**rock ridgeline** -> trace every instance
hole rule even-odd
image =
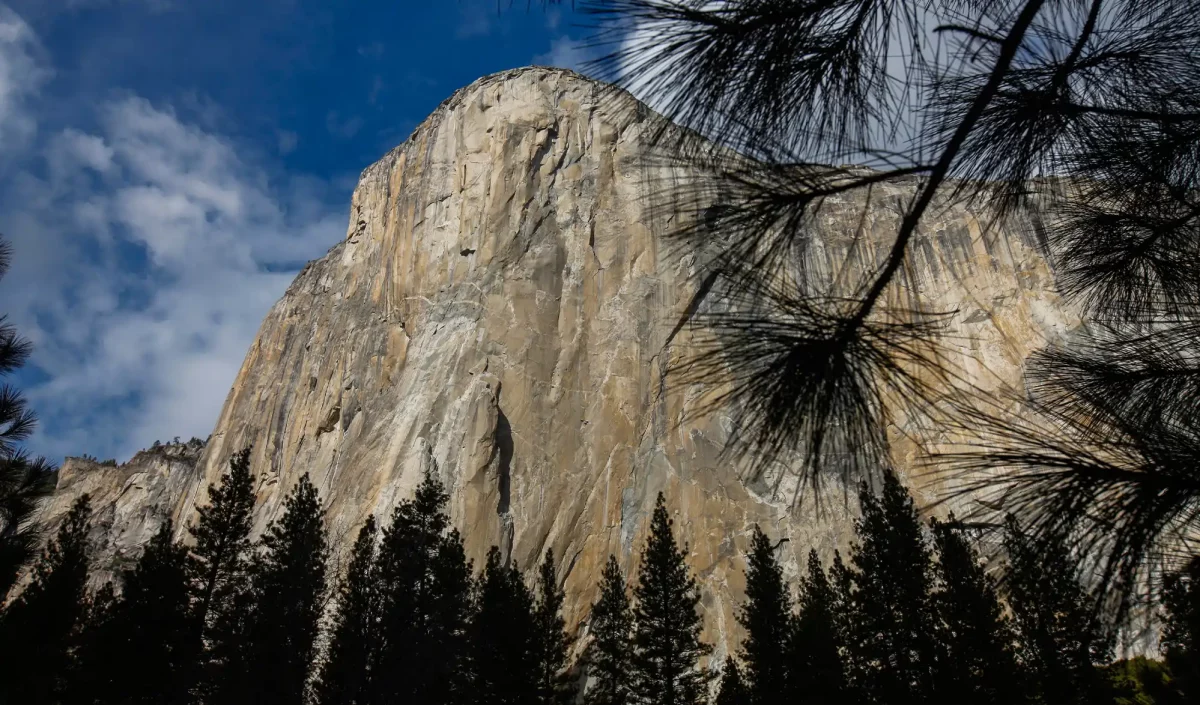
[[[656,116],[636,100],[568,71],[532,67],[486,77],[453,94],[400,146],[364,171],[353,196],[347,238],[303,270],[265,318],[203,451],[150,451],[115,469],[67,461],[53,505],[60,512],[79,491],[92,491],[112,530],[101,559],[118,564],[136,553],[168,508],[181,532],[232,453],[252,443],[257,485],[256,532],[281,513],[283,498],[306,471],[322,493],[333,538],[345,547],[369,513],[386,518],[395,504],[411,494],[425,469],[433,467],[450,490],[452,515],[477,566],[493,543],[523,567],[533,567],[548,548],[559,557],[569,628],[584,625],[603,563],[611,552],[632,574],[657,492],[665,492],[703,592],[706,634],[720,658],[738,639],[735,611],[743,588],[743,555],[754,523],[789,541],[781,550],[786,571],[796,576],[810,546],[827,554],[848,541],[852,525],[842,502],[792,507],[790,493],[772,494],[770,477],[752,483],[719,457],[730,425],[723,413],[694,417],[698,386],[661,384],[661,371],[688,348],[693,332],[685,328],[666,344],[695,290],[702,257],[664,245],[673,215],[648,207],[648,175],[636,165]],[[1026,356],[1079,324],[1054,291],[1052,272],[1023,227],[990,226],[988,214],[948,203],[923,227],[889,296],[952,312],[942,352],[983,387],[1018,384]],[[900,215],[892,203],[913,192],[913,183],[897,182],[826,203],[818,251],[831,268],[850,255],[873,263],[884,259]],[[901,471],[913,468],[924,429],[897,417],[892,458]]]

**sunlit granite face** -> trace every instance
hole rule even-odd
[[[332,537],[344,549],[369,513],[385,519],[399,500],[411,495],[425,468],[434,466],[451,493],[451,512],[477,565],[496,543],[523,567],[531,567],[551,547],[559,558],[569,627],[583,624],[604,562],[611,552],[633,573],[656,493],[664,491],[703,592],[706,634],[720,658],[739,636],[734,614],[743,589],[743,552],[756,522],[772,536],[791,538],[781,549],[787,573],[795,577],[810,546],[827,555],[847,544],[853,528],[840,486],[831,483],[820,513],[808,502],[793,507],[787,481],[776,496],[772,476],[745,483],[737,467],[719,458],[730,425],[727,414],[690,418],[703,389],[660,377],[671,361],[687,354],[696,331],[687,326],[665,346],[694,292],[703,254],[666,246],[662,235],[679,224],[669,213],[648,208],[652,180],[637,164],[653,114],[630,97],[563,70],[532,68],[482,78],[445,101],[404,144],[364,171],[352,200],[347,238],[303,271],[263,321],[199,462],[145,497],[146,507],[170,506],[182,528],[233,452],[250,444],[258,486],[256,532],[281,513],[285,494],[307,472],[324,496]],[[984,388],[1019,385],[1024,358],[1079,323],[1054,291],[1051,270],[1019,223],[990,227],[988,214],[946,204],[927,219],[888,298],[950,313],[941,351],[967,377]],[[813,260],[837,268],[849,253],[863,263],[884,258],[899,218],[895,199],[912,193],[913,183],[897,182],[826,204]],[[892,459],[902,472],[914,469],[920,444],[954,441],[896,411]],[[149,523],[116,539],[132,552],[151,534]],[[939,488],[936,479],[917,488],[918,504],[927,504]]]

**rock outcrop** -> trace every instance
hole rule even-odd
[[[141,548],[159,529],[165,517],[170,516],[180,499],[195,480],[197,464],[204,450],[204,442],[194,438],[190,441],[163,444],[138,452],[127,463],[99,462],[92,458],[67,457],[58,470],[55,492],[41,508],[39,521],[48,537],[53,535],[77,499],[87,493],[93,510],[92,529],[89,536],[94,551],[95,569],[91,575],[93,587],[116,578],[122,570],[132,568],[141,553]]]
[[[634,100],[565,70],[530,68],[489,76],[453,94],[400,146],[364,171],[352,200],[347,238],[304,269],[263,322],[194,471],[173,474],[150,504],[170,505],[181,531],[233,452],[251,444],[258,487],[256,531],[280,514],[284,497],[304,472],[324,494],[332,536],[345,546],[369,513],[386,518],[397,501],[411,494],[425,468],[435,468],[451,492],[451,512],[477,565],[495,543],[523,567],[533,566],[549,548],[560,558],[569,627],[583,624],[603,562],[611,552],[632,573],[657,492],[665,492],[702,589],[707,635],[720,658],[736,637],[735,607],[741,599],[743,552],[754,523],[789,541],[782,550],[787,571],[796,574],[810,546],[828,554],[851,535],[848,511],[841,502],[826,503],[822,512],[772,492],[770,481],[744,482],[737,466],[719,460],[728,432],[727,415],[693,416],[699,386],[663,383],[661,372],[690,347],[687,328],[665,345],[694,292],[703,258],[663,244],[674,215],[648,207],[649,181],[637,165],[654,114]],[[1055,293],[1051,269],[1022,227],[991,226],[989,214],[946,203],[920,232],[889,295],[953,313],[942,352],[980,386],[1016,385],[1026,356],[1079,323]],[[866,263],[883,260],[898,220],[895,199],[912,193],[913,183],[897,182],[829,204],[819,246],[833,267],[850,253]],[[898,416],[893,457],[900,470],[912,469],[919,441],[944,442]],[[117,542],[128,552],[148,536],[149,522],[127,524]],[[918,502],[937,490],[937,482],[918,486]],[[153,509],[116,509],[117,517]]]

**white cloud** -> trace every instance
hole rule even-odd
[[[23,150],[25,146],[34,136],[37,125],[28,102],[37,94],[41,86],[49,77],[51,72],[36,61],[34,55],[37,45],[36,38],[26,23],[9,8],[0,3],[0,152],[9,157]]]
[[[169,108],[135,97],[108,102],[97,109],[93,130],[66,129],[34,142],[28,158],[7,176],[0,172],[0,228],[15,245],[14,268],[0,284],[4,310],[36,345],[33,361],[48,377],[24,391],[45,422],[30,448],[53,457],[82,453],[122,458],[158,439],[208,435],[261,320],[306,260],[321,254],[345,234],[344,206],[328,203],[329,184],[315,179],[275,174],[264,165],[250,161],[233,140],[190,123]],[[29,76],[11,69],[24,60],[24,70],[47,73],[25,53],[12,51],[34,42],[25,24],[0,14],[0,77]],[[19,100],[37,88],[14,90],[5,85],[0,124],[13,134],[11,125],[35,119]]]
[[[281,155],[287,155],[294,151],[298,145],[299,137],[296,132],[287,130],[277,130],[278,150]]]
[[[551,66],[581,71],[585,63],[594,57],[594,50],[587,48],[584,41],[576,40],[564,35],[552,40],[550,50],[546,53],[535,56],[532,63],[536,65]]]

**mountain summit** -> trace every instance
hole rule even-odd
[[[188,477],[154,484],[145,507],[169,506],[181,531],[233,453],[249,445],[257,485],[256,532],[282,513],[284,497],[306,471],[323,496],[332,537],[344,551],[367,516],[387,517],[395,503],[411,495],[426,469],[436,472],[451,493],[450,510],[477,567],[493,543],[523,569],[534,567],[550,547],[559,558],[568,630],[585,620],[604,562],[614,553],[627,573],[635,572],[657,492],[664,491],[702,589],[707,638],[719,659],[734,643],[746,548],[755,523],[775,538],[790,538],[780,549],[786,572],[797,575],[810,546],[826,554],[849,540],[852,529],[840,487],[827,487],[833,501],[795,503],[786,468],[749,481],[736,460],[722,457],[732,421],[722,410],[697,415],[712,388],[675,382],[663,372],[688,352],[700,330],[680,323],[704,274],[704,256],[666,238],[679,216],[650,203],[665,168],[639,163],[658,117],[632,97],[568,71],[531,67],[485,77],[453,94],[401,145],[364,171],[352,198],[347,238],[302,271],[262,324],[195,467],[169,466]],[[980,387],[1019,386],[1025,357],[1079,324],[1054,291],[1052,270],[1028,234],[1034,228],[994,223],[983,209],[947,202],[928,218],[888,296],[948,313],[941,352]],[[848,257],[865,265],[884,259],[912,182],[899,181],[825,203],[809,266],[826,277]],[[947,442],[937,428],[897,413],[891,430],[893,462],[902,475],[913,472],[920,444]],[[52,505],[68,507],[74,482]],[[114,537],[151,536],[150,526]],[[119,517],[146,517],[123,505]],[[115,483],[131,474],[110,470]]]

